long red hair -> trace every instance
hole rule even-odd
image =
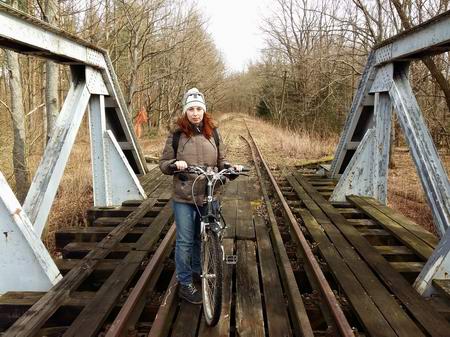
[[[215,122],[212,117],[209,113],[204,113],[203,120],[202,119],[203,125],[202,133],[207,139],[211,138],[213,134],[213,130],[216,126]],[[191,137],[193,132],[191,125],[186,114],[184,114],[178,118],[176,123],[184,134],[188,137]]]

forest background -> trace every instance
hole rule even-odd
[[[178,0],[91,0],[81,1],[61,0],[0,0],[109,51],[132,118],[143,108],[149,116],[144,137],[156,137],[163,134],[180,109],[180,99],[186,89],[196,85],[207,95],[208,108],[213,114],[238,112],[261,118],[296,135],[311,137],[323,143],[335,144],[350,106],[369,52],[379,42],[449,9],[449,0],[274,0],[260,29],[266,41],[260,60],[249,65],[245,71],[234,73],[227,71],[221,54],[207,30],[207,22],[195,2]],[[67,92],[70,79],[69,67],[0,49],[0,169],[22,202],[52,129],[55,119]],[[412,85],[435,143],[440,148],[448,151],[450,142],[450,108],[449,55],[445,53],[413,64],[411,71]],[[68,216],[69,210],[64,210],[56,221],[82,222],[82,213],[92,201],[87,197],[91,191],[89,168],[76,159],[89,157],[88,122],[84,122],[76,143],[87,145],[74,148],[72,164],[73,176],[64,179],[73,179],[70,193],[79,193],[81,200],[72,197],[73,216]],[[392,132],[395,147],[404,145],[398,127],[394,120]],[[64,182],[57,193],[60,199],[64,193]]]

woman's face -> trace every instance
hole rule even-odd
[[[203,120],[204,112],[203,108],[196,106],[194,106],[187,109],[186,112],[188,120],[193,124],[198,124]]]

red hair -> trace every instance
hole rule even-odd
[[[209,139],[211,138],[213,134],[213,130],[216,126],[214,121],[210,114],[208,113],[204,113],[203,120],[202,119],[203,125],[203,127],[202,132],[205,137],[205,138]],[[176,123],[180,128],[183,133],[188,137],[191,137],[193,132],[191,126],[191,125],[186,114],[183,114],[185,115],[179,117]]]

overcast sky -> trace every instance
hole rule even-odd
[[[262,18],[270,13],[270,6],[271,0],[197,0],[198,7],[205,15],[208,19],[207,29],[211,34],[215,41],[217,46],[222,52],[228,71],[240,71],[244,70],[249,61],[258,59],[260,51],[263,46],[263,37],[259,29],[262,23]]]

